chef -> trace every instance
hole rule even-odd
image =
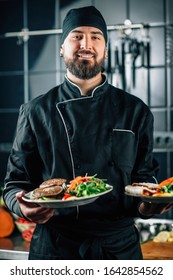
[[[30,248],[29,259],[143,259],[140,246],[139,235],[134,224],[134,217],[139,216],[143,218],[149,218],[155,213],[161,213],[165,207],[155,210],[155,206],[146,204],[137,199],[124,195],[125,186],[134,182],[155,182],[155,177],[158,167],[152,156],[153,142],[153,117],[149,109],[140,99],[109,84],[106,76],[103,72],[103,65],[107,55],[107,28],[105,20],[99,11],[93,6],[69,10],[64,20],[60,54],[64,61],[67,71],[62,84],[56,86],[46,93],[41,95],[21,106],[17,125],[16,134],[8,163],[5,181],[4,199],[7,206],[14,213],[38,224],[33,235]],[[98,198],[95,202],[82,206],[53,209],[35,205],[22,199],[25,193],[31,191],[40,185],[43,181],[54,178],[63,178],[69,181],[78,176],[84,176],[85,174],[92,175],[97,174],[98,178],[107,179],[107,183],[113,186],[113,191]]]

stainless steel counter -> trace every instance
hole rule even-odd
[[[7,238],[0,238],[0,260],[26,260],[28,259],[28,255],[30,244],[30,243],[24,240],[19,232],[18,233],[17,231],[13,233],[13,235]]]

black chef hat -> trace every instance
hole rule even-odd
[[[107,28],[106,23],[103,17],[99,11],[93,6],[89,6],[85,7],[76,9],[71,9],[67,14],[64,20],[63,25],[63,32],[61,40],[62,45],[65,39],[71,31],[77,27],[82,26],[91,26],[100,29],[103,33],[106,43],[107,41]]]

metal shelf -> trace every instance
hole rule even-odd
[[[22,39],[24,43],[25,42],[28,41],[29,37],[32,36],[52,35],[58,35],[62,34],[62,29],[57,29],[41,30],[37,30],[31,31],[27,28],[23,28],[21,31],[17,32],[9,32],[0,35],[0,39],[7,38],[17,37],[18,39]],[[173,25],[172,23],[168,24],[164,23],[160,22],[162,23],[145,23],[127,24],[122,24],[108,25],[107,28],[108,31],[121,31],[131,29],[145,29],[152,28],[169,27],[173,27]]]

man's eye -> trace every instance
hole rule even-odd
[[[100,37],[96,36],[91,37],[95,40],[100,40]]]
[[[78,35],[76,35],[72,37],[74,40],[78,40],[82,39],[82,36]]]

